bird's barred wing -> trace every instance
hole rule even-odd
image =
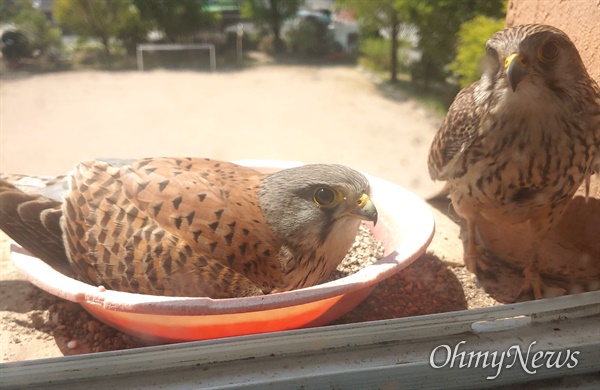
[[[170,232],[182,238],[191,245],[194,251],[206,251],[232,269],[264,285],[279,284],[280,266],[276,263],[277,251],[280,245],[271,230],[265,223],[265,218],[260,208],[257,191],[264,175],[253,169],[226,162],[195,158],[181,159],[162,158],[141,160],[132,165],[132,170],[123,176],[124,186],[130,194],[138,193],[129,199],[143,209],[151,208],[156,222]]]
[[[257,172],[231,164],[198,159],[163,159],[141,159],[131,165],[118,168],[101,161],[88,161],[78,164],[71,178],[70,192],[65,201],[65,228],[68,232],[66,241],[79,272],[95,282],[117,290],[165,295],[210,296],[214,298],[262,294],[272,280],[266,280],[268,273],[260,268],[272,264],[268,261],[262,262],[258,252],[273,251],[272,235],[258,239],[267,229],[262,219],[255,192],[261,176]],[[259,280],[251,281],[256,274]]]
[[[460,91],[451,105],[442,125],[436,134],[432,143],[428,159],[428,166],[430,175],[433,180],[446,180],[464,175],[466,171],[464,157],[466,152],[473,141],[477,136],[477,130],[480,120],[474,99],[474,91],[478,83],[478,81]]]

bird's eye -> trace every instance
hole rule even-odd
[[[538,58],[543,62],[549,62],[553,61],[558,57],[559,51],[558,43],[552,40],[545,43],[538,51]]]
[[[498,54],[496,50],[490,47],[487,47],[486,52],[485,62],[486,66],[497,71],[500,65],[499,58]]]
[[[491,47],[487,47],[486,51],[486,55],[491,59],[498,61],[498,54],[496,50],[495,49]]]
[[[332,204],[336,199],[336,195],[334,191],[332,189],[328,188],[319,188],[315,191],[313,199],[316,203],[321,206],[328,206]]]

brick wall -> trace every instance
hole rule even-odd
[[[507,26],[535,23],[551,25],[560,29],[568,35],[577,47],[590,75],[600,84],[600,0],[510,0],[506,18]]]

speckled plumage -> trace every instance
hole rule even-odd
[[[361,219],[376,221],[376,210],[369,198],[370,189],[367,178],[352,169],[337,165],[309,165],[265,175],[253,169],[226,162],[204,159],[180,158],[149,158],[131,162],[119,167],[103,161],[93,160],[80,162],[68,177],[69,190],[63,198],[51,200],[36,194],[26,194],[5,181],[0,188],[0,203],[1,228],[29,250],[60,268],[67,258],[72,272],[83,281],[115,290],[148,294],[176,296],[207,296],[215,298],[252,296],[310,286],[324,281],[341,261],[353,242]],[[320,189],[332,190],[336,197],[330,205],[318,204],[315,192]]]
[[[457,213],[467,221],[469,236],[465,258],[467,267],[474,273],[478,267],[486,268],[480,261],[481,251],[475,243],[475,232],[478,220],[484,219],[508,228],[514,224],[528,223],[535,241],[541,239],[558,221],[581,183],[587,183],[598,160],[600,139],[600,88],[589,76],[576,48],[566,34],[553,27],[542,25],[523,25],[509,28],[494,34],[487,42],[486,68],[480,80],[465,88],[458,94],[432,144],[428,162],[431,179],[447,181],[453,206]],[[536,298],[542,297],[542,284],[536,272],[538,259],[535,252],[536,242],[531,242],[531,265],[525,269],[526,280],[523,291],[532,287]]]

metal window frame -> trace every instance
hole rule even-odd
[[[214,340],[184,343],[110,352],[0,364],[0,384],[2,388],[87,389],[229,388],[262,389],[270,387],[280,389],[359,388],[482,388],[599,372],[600,368],[600,291],[486,308],[395,319],[315,328]],[[535,340],[534,350],[578,353],[578,364],[572,368],[539,368],[535,374],[527,374],[518,363],[505,369],[493,380],[485,378],[496,375],[497,369],[492,367],[451,368],[447,365],[438,369],[430,367],[431,350],[440,345],[455,346],[463,340],[464,351],[504,351],[516,344],[525,352]]]

